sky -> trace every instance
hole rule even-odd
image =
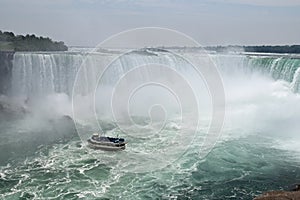
[[[300,44],[300,0],[0,0],[0,30],[5,31],[12,31],[17,34],[34,34],[38,36],[46,36],[59,41],[63,41],[70,46],[94,46],[109,37],[122,31],[134,28],[147,27],[159,27],[177,30],[192,37],[204,46],[219,45],[281,45]]]

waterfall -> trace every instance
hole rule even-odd
[[[299,76],[300,70],[300,58],[278,57],[269,57],[255,56],[251,56],[249,57],[248,57],[250,65],[254,69],[270,76],[274,79],[277,80],[283,80],[289,82],[291,86],[292,91],[296,92],[296,93],[300,92],[300,74]]]
[[[98,79],[99,74],[103,67],[111,61],[113,56],[112,54],[90,54],[74,52],[60,53],[14,53],[12,73],[12,95],[29,96],[42,95],[56,93],[64,93],[71,96],[77,74],[81,68],[79,79],[81,84],[76,86],[81,94],[87,94],[94,90]],[[285,80],[291,84],[291,89],[295,92],[300,92],[300,58],[261,56],[229,55],[211,55],[211,57],[221,71],[231,74],[241,70],[247,73],[253,71],[263,73],[277,80]],[[115,82],[119,79],[121,75],[127,72],[135,66],[152,63],[156,63],[171,66],[175,69],[183,72],[187,69],[185,61],[167,52],[157,52],[153,53],[145,52],[136,52],[133,54],[126,55],[113,62],[108,70],[104,75],[104,82]],[[136,78],[146,79],[149,74],[143,74]],[[187,53],[187,57],[200,56],[195,53],[191,54]]]
[[[291,85],[294,92],[300,92],[300,67],[298,67],[294,75],[293,80]]]
[[[97,62],[99,62],[103,59],[101,55],[88,55],[81,53],[15,53],[13,61],[12,78],[12,94],[15,96],[37,96],[56,93],[64,93],[71,96],[76,76],[80,68],[83,70],[84,75],[80,77],[83,84],[80,92],[84,94],[88,93],[93,88],[88,88],[91,82],[96,83],[96,74],[95,70],[97,66]]]
[[[12,79],[12,91],[13,95],[23,95],[27,96],[48,94],[55,93],[62,93],[71,94],[71,90],[74,79],[74,74],[79,67],[81,63],[81,55],[65,54],[52,54],[30,53],[16,53],[13,60]]]
[[[77,85],[77,92],[86,95],[93,91],[96,84],[99,78],[100,74],[109,63],[110,65],[103,75],[103,82],[107,84],[114,84],[125,73],[137,66],[142,65],[155,63],[165,65],[170,65],[175,68],[183,70],[186,63],[184,60],[174,56],[174,55],[165,53],[161,55],[151,54],[143,54],[136,52],[126,55],[126,54],[118,59],[113,61],[114,55],[108,54],[88,54],[68,52],[69,53],[16,53],[13,58],[12,81],[12,94],[16,96],[38,96],[55,93],[64,93],[71,96],[74,85],[75,79],[81,79],[77,81],[81,85]],[[136,78],[146,80],[152,70],[149,70],[146,74],[142,74]]]

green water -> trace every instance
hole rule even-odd
[[[271,146],[277,146],[270,139],[254,136],[249,136],[242,138],[221,141],[206,158],[200,159],[192,148],[182,157],[171,165],[159,170],[137,173],[130,170],[120,162],[120,157],[126,157],[128,153],[135,144],[128,145],[127,149],[122,152],[105,152],[88,149],[81,145],[80,141],[74,140],[64,144],[59,144],[52,146],[43,146],[32,156],[23,161],[15,162],[1,168],[0,190],[1,198],[8,199],[177,199],[250,199],[264,191],[269,190],[286,188],[300,179],[300,167],[294,153],[277,149]]]
[[[51,122],[46,124],[41,130],[37,130],[43,120],[38,117],[34,120],[30,119],[21,124],[8,121],[5,126],[1,120],[0,126],[1,132],[1,155],[3,159],[0,164],[0,199],[157,199],[251,199],[264,192],[270,190],[288,189],[294,184],[300,182],[300,158],[297,142],[297,135],[299,128],[300,111],[298,107],[299,99],[300,75],[300,59],[252,56],[248,57],[238,55],[234,57],[230,56],[217,56],[220,61],[221,67],[227,68],[227,72],[222,72],[227,97],[225,127],[222,132],[222,136],[210,153],[204,158],[200,156],[204,133],[200,130],[195,137],[189,132],[184,132],[191,140],[188,144],[180,140],[172,140],[177,133],[177,127],[163,129],[162,133],[156,134],[150,129],[143,129],[144,132],[130,129],[128,133],[121,133],[128,142],[126,150],[119,152],[112,152],[96,151],[86,147],[86,143],[81,141],[78,137],[59,141],[53,139],[63,137],[65,132],[54,134],[59,128]],[[92,129],[85,127],[81,127],[81,133],[86,133],[87,137],[98,128]],[[17,151],[13,147],[7,148],[7,141],[20,146]],[[114,132],[115,127],[113,123],[109,123],[103,128],[112,129],[110,133]],[[64,82],[68,82],[70,77],[65,77]],[[292,138],[296,143],[293,149]],[[42,57],[37,55],[32,60]],[[142,119],[140,125],[145,126]],[[206,129],[207,125],[199,128]],[[36,79],[29,80],[35,83]],[[45,82],[50,81],[45,77]],[[59,86],[65,87],[66,83]],[[35,140],[38,135],[40,140]],[[18,55],[23,59],[24,55]],[[61,68],[65,70],[63,64]]]

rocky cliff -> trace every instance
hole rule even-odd
[[[0,51],[0,94],[6,94],[8,93],[11,86],[12,67],[13,63],[14,52],[4,51]]]

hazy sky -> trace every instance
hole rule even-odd
[[[5,30],[12,31],[18,34],[33,33],[37,35],[48,36],[55,40],[62,40],[68,45],[78,45],[93,46],[110,36],[126,29],[149,26],[162,27],[178,30],[196,39],[200,44],[204,45],[247,44],[245,45],[266,44],[300,44],[300,0],[113,0],[0,0],[0,30]]]

